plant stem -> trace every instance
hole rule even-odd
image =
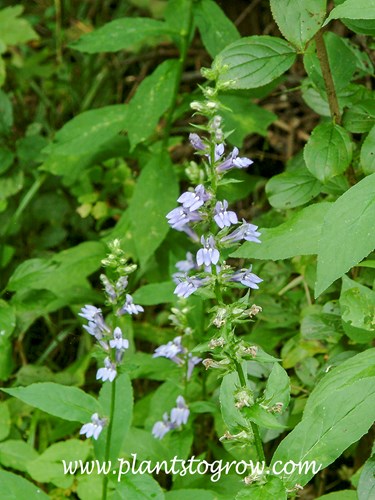
[[[192,1],[190,0],[189,5],[185,27],[181,30],[180,35],[181,43],[180,56],[178,60],[178,65],[174,89],[171,105],[168,112],[166,119],[166,124],[164,129],[163,146],[162,151],[168,147],[169,138],[173,120],[173,116],[176,106],[180,84],[181,78],[187,55],[189,44],[189,40],[191,32],[192,26]]]
[[[107,436],[106,440],[105,457],[105,463],[109,462],[110,451],[111,447],[111,441],[113,425],[113,421],[115,408],[116,390],[116,377],[111,384],[111,402],[109,422]],[[102,500],[106,500],[107,496],[108,479],[108,475],[105,474],[103,477],[102,490]]]
[[[262,441],[261,439],[258,425],[254,422],[251,422],[251,427],[253,432],[254,438],[254,442],[256,449],[259,462],[265,462],[265,458]],[[246,388],[247,386],[246,378],[241,365],[236,359],[234,361],[239,378],[242,387]]]
[[[324,42],[322,29],[315,36],[316,47],[317,51],[317,55],[319,60],[326,89],[328,101],[329,106],[331,115],[335,123],[340,124],[341,122],[341,115],[335,88],[330,67],[327,50]]]

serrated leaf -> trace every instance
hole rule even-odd
[[[27,42],[31,40],[39,38],[27,20],[17,18],[23,13],[23,8],[20,4],[15,6],[9,7],[0,10],[0,40],[6,45],[15,45]]]
[[[130,232],[125,238],[125,244],[127,238],[131,238],[134,242],[137,254],[142,266],[151,257],[164,239],[169,229],[166,218],[166,214],[175,207],[178,194],[178,184],[175,172],[173,166],[167,153],[161,155],[157,153],[143,169],[136,185],[134,193],[127,212],[131,227]]]
[[[285,41],[277,37],[265,36],[242,37],[239,41],[233,43],[227,47],[217,55],[213,63],[213,70],[217,72],[219,85],[225,85],[226,88],[237,89],[247,89],[261,87],[276,79],[291,67],[296,57],[296,53],[293,48]]]
[[[290,172],[286,172],[273,176],[268,182],[266,186],[266,193],[270,203],[274,208],[283,209],[294,208],[305,204],[309,202],[319,194],[322,186],[319,180],[312,176],[309,171],[305,167],[304,171]]]
[[[360,155],[360,160],[361,166],[365,174],[369,175],[375,172],[375,125],[369,133],[362,145]]]
[[[366,433],[373,422],[375,417],[375,349],[370,349],[347,360],[324,376],[312,392],[307,401],[302,420],[281,443],[274,454],[271,465],[278,461],[285,464],[289,459],[295,463],[311,462],[315,461],[320,468],[326,467],[339,457],[348,447]],[[314,473],[311,469],[307,471],[300,471],[296,469],[291,475],[280,476],[287,488],[292,487],[297,483],[303,486],[313,477]]]
[[[214,57],[229,44],[239,39],[240,35],[236,27],[224,13],[217,3],[212,0],[201,0],[203,1],[193,3],[194,19],[198,28],[204,45],[209,54]]]
[[[131,50],[133,46],[145,41],[148,37],[157,37],[176,33],[165,22],[147,18],[140,18],[133,17],[117,19],[106,24],[100,28],[90,33],[83,35],[76,41],[71,43],[70,47],[79,51],[89,53],[114,52],[126,49]],[[159,43],[159,39],[155,38],[156,43]]]
[[[231,254],[231,257],[269,259],[274,260],[285,259],[300,255],[309,255],[318,253],[318,243],[324,218],[332,203],[322,202],[307,207],[292,215],[288,221],[274,228],[262,228],[258,230],[261,232],[261,244],[246,242],[237,250]]]
[[[304,157],[308,170],[319,180],[324,183],[330,180],[331,178],[344,172],[350,164],[352,157],[352,144],[348,132],[337,124],[329,122],[318,125],[313,131],[304,149]]]
[[[362,100],[356,103],[351,107],[345,110],[343,117],[343,126],[349,131],[353,133],[360,133],[369,132],[375,124],[375,104],[374,99],[365,99],[367,100]]]
[[[128,107],[127,117],[128,123],[128,134],[132,150],[138,143],[145,141],[154,131],[160,118],[165,111],[171,106],[173,98],[173,93],[176,83],[176,78],[179,65],[177,59],[170,59],[160,64],[153,73],[142,81]]]
[[[326,0],[311,0],[307,2],[304,0],[271,0],[270,4],[271,8],[272,14],[281,32],[287,40],[295,46],[298,50],[303,51],[308,41],[310,41],[320,28],[324,20],[326,13]]]
[[[90,422],[92,414],[100,411],[100,406],[96,399],[75,387],[69,387],[54,383],[48,382],[43,383],[38,383],[25,387],[20,387],[9,389],[2,388],[1,390],[12,396],[16,397],[26,403],[50,414],[66,420],[84,423]]]
[[[315,290],[315,297],[317,297],[327,289],[334,281],[342,276],[351,268],[368,255],[375,248],[375,234],[373,230],[375,217],[375,174],[371,174],[353,186],[336,201],[328,212],[325,218],[319,243],[317,271],[317,280]]]
[[[332,19],[375,19],[375,0],[346,0],[343,4],[336,6],[330,13],[328,17],[323,26],[327,25]]]

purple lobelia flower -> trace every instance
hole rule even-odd
[[[211,195],[207,192],[202,184],[200,184],[196,187],[194,192],[190,191],[185,192],[179,197],[177,201],[182,203],[184,209],[188,209],[191,213],[199,208],[207,201],[211,198]],[[167,216],[168,217],[169,213]]]
[[[183,396],[178,396],[177,400],[176,401],[177,407],[172,409],[171,412],[171,423],[177,425],[175,426],[179,426],[183,424],[186,424],[190,413],[189,409],[186,404],[184,399]]]
[[[187,225],[191,222],[196,222],[202,219],[201,215],[195,211],[191,211],[187,208],[181,207],[177,207],[168,213],[166,217],[167,217],[169,225],[174,229],[181,231],[186,231]]]
[[[127,294],[126,295],[126,299],[125,303],[122,307],[118,312],[119,315],[122,315],[126,313],[131,314],[137,314],[144,311],[143,307],[139,305],[135,305],[133,302],[133,299],[131,295]]]
[[[91,422],[83,425],[80,430],[80,435],[85,434],[87,438],[93,437],[96,441],[97,440],[106,422],[106,420],[104,419],[100,419],[98,413],[94,413],[91,417]]]
[[[104,382],[108,380],[112,382],[116,376],[117,375],[116,366],[114,363],[113,364],[109,358],[110,357],[106,357],[104,361],[104,367],[99,369],[97,372],[96,377],[97,380],[101,380]]]
[[[251,272],[252,268],[252,265],[248,270],[244,269],[240,271],[235,272],[229,279],[229,281],[238,282],[253,289],[259,289],[258,283],[262,282],[263,280],[253,273]]]
[[[235,146],[231,154],[219,165],[216,168],[218,172],[222,172],[228,170],[232,168],[246,168],[251,165],[253,161],[247,158],[243,157],[238,157],[239,150]]]
[[[216,265],[218,263],[220,256],[219,252],[216,247],[215,240],[211,234],[206,240],[203,235],[201,238],[201,242],[203,246],[197,253],[196,260],[198,266],[205,265],[206,267],[212,264]]]
[[[192,145],[196,150],[201,151],[207,150],[207,146],[205,145],[201,139],[198,134],[194,133],[190,133],[189,136],[189,140]]]
[[[185,298],[189,297],[193,293],[200,287],[204,285],[207,281],[204,277],[204,279],[192,277],[185,276],[179,278],[180,282],[175,289],[174,292],[178,297]]]
[[[181,335],[172,340],[174,341],[169,341],[167,344],[159,346],[154,352],[153,357],[165,357],[171,360],[177,364],[182,364],[183,360],[177,356],[186,352],[185,348],[181,345]]]
[[[170,421],[169,417],[167,413],[164,413],[162,421],[159,421],[154,424],[152,431],[152,435],[156,438],[161,440],[169,431],[175,429],[176,425]]]
[[[118,327],[116,327],[113,333],[113,338],[109,342],[111,348],[115,348],[117,350],[121,350],[128,349],[129,347],[129,342],[127,339],[123,339],[121,329]]]
[[[243,239],[258,243],[262,242],[257,238],[262,234],[257,231],[258,226],[248,223],[243,219],[242,225],[237,228],[231,233],[221,239],[222,242],[230,242],[232,243],[237,242]]]
[[[85,328],[90,334],[96,336],[93,332],[94,328],[94,324],[97,330],[101,332],[110,332],[109,327],[105,324],[102,313],[101,309],[95,307],[91,305],[86,305],[81,309],[81,313],[78,313],[78,315],[88,320],[89,322],[89,327]]]
[[[188,364],[187,369],[187,380],[190,380],[194,367],[202,361],[202,358],[200,358],[196,356],[194,356],[190,353],[189,352],[187,360]]]
[[[228,227],[239,222],[236,214],[234,211],[227,211],[228,206],[228,202],[224,199],[222,203],[221,201],[216,202],[214,219],[218,226],[222,229],[226,226]]]
[[[181,272],[188,273],[190,270],[197,269],[197,265],[194,257],[192,253],[191,252],[187,252],[186,256],[186,260],[176,262],[176,268]]]

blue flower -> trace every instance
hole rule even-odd
[[[189,416],[190,412],[185,402],[184,398],[180,395],[177,399],[176,401],[177,407],[172,409],[171,412],[171,423],[177,425],[175,426],[179,426],[183,424],[186,424]]]
[[[177,364],[182,364],[183,360],[177,356],[183,353],[187,350],[182,346],[181,341],[181,335],[172,340],[174,341],[169,341],[166,345],[162,345],[157,348],[156,349],[152,357],[163,357],[167,358],[171,360]]]
[[[218,172],[222,172],[228,170],[232,168],[246,168],[251,165],[253,161],[247,158],[243,157],[238,157],[239,150],[235,146],[231,154],[219,165],[216,168]]]
[[[172,423],[171,422],[167,413],[164,413],[162,422],[161,420],[155,423],[152,430],[152,434],[155,438],[160,439],[162,439],[168,432],[176,427],[176,425]]]
[[[98,413],[94,413],[91,417],[91,422],[83,425],[80,430],[80,435],[85,434],[87,438],[93,437],[96,441],[97,440],[106,422],[105,419],[100,419]]]
[[[205,279],[197,278],[193,277],[189,277],[185,275],[179,278],[180,282],[175,289],[174,292],[176,295],[182,298],[187,298],[199,288],[205,284],[207,280]]]
[[[188,273],[190,270],[197,269],[197,266],[193,255],[191,252],[187,252],[186,256],[186,260],[176,262],[176,268],[181,272]]]
[[[212,264],[217,264],[220,258],[220,254],[216,247],[215,241],[212,235],[205,239],[203,235],[201,238],[201,242],[203,246],[197,253],[196,260],[198,266],[205,265],[206,267]]]
[[[194,192],[188,191],[184,193],[178,198],[178,202],[182,203],[183,207],[188,209],[191,213],[199,208],[207,201],[212,197],[205,189],[203,185],[200,184],[196,187]]]
[[[137,314],[144,311],[143,307],[139,305],[135,305],[133,302],[133,299],[131,295],[127,294],[126,295],[126,299],[125,303],[122,307],[118,312],[119,316],[126,313],[131,314]]]
[[[78,313],[78,315],[88,320],[89,322],[89,327],[84,327],[90,334],[95,336],[94,331],[94,326],[98,331],[103,332],[110,332],[109,327],[105,323],[103,318],[101,309],[95,307],[91,305],[86,305],[81,309],[81,313]]]
[[[201,358],[194,356],[190,353],[188,355],[187,380],[190,380],[194,367],[202,361],[202,358]]]
[[[97,380],[101,380],[104,382],[108,380],[111,382],[113,381],[117,374],[116,367],[114,363],[113,364],[109,358],[110,357],[106,357],[104,361],[104,367],[99,369],[97,372],[96,377]]]
[[[128,349],[129,347],[129,342],[127,339],[123,339],[121,329],[118,327],[116,327],[113,333],[113,338],[109,342],[111,348],[115,348],[117,350],[121,350]]]
[[[177,207],[168,213],[166,217],[167,217],[169,225],[174,229],[181,231],[185,230],[185,227],[188,223],[200,221],[202,217],[199,213],[183,207]]]
[[[258,283],[262,282],[263,280],[253,273],[251,272],[252,268],[252,265],[248,270],[244,269],[240,271],[235,272],[229,279],[229,281],[238,282],[253,289],[259,289]]]
[[[189,136],[189,140],[192,145],[194,148],[194,149],[202,151],[207,150],[207,147],[202,141],[198,134],[194,133],[190,133]]]
[[[228,227],[239,222],[236,213],[233,211],[227,211],[228,203],[225,199],[223,202],[220,201],[216,202],[214,219],[218,226],[222,229],[226,226]]]
[[[222,242],[230,242],[232,243],[237,242],[243,239],[258,243],[262,242],[257,238],[262,234],[257,231],[258,226],[248,223],[243,219],[242,225],[240,226],[231,233],[221,239]]]

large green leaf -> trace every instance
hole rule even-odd
[[[346,110],[343,116],[343,126],[349,131],[355,133],[360,133],[369,132],[375,124],[375,103],[374,99],[366,99],[357,102],[351,107]]]
[[[132,18],[123,18],[115,20],[92,32],[84,35],[74,42],[70,44],[70,47],[80,51],[89,53],[108,52],[113,52],[126,49],[131,50],[136,49],[138,44],[150,38],[154,40],[154,45],[160,42],[160,36],[176,33],[164,22],[148,18]]]
[[[307,2],[304,0],[271,0],[270,4],[273,16],[281,32],[287,40],[293,44],[298,50],[303,51],[306,45],[312,38],[320,28],[324,20],[326,12],[326,0],[311,0]]]
[[[12,469],[26,472],[27,468],[27,465],[38,457],[38,452],[28,443],[20,439],[10,439],[0,444],[0,462],[3,466],[12,468]]]
[[[299,255],[305,255],[316,254],[318,251],[318,243],[324,218],[332,203],[322,202],[307,207],[292,215],[287,222],[273,228],[261,228],[261,244],[246,242],[237,250],[230,255],[233,257],[266,259],[277,260],[290,258]]]
[[[344,275],[349,269],[358,263],[375,248],[375,234],[373,230],[375,217],[375,173],[362,180],[352,187],[335,202],[325,217],[319,244],[317,272],[317,279],[314,296],[318,296],[337,279]]]
[[[240,35],[236,27],[223,12],[217,3],[212,0],[202,0],[193,4],[194,19],[199,30],[204,46],[211,56],[214,57],[229,44],[239,39]]]
[[[270,204],[274,207],[280,209],[285,209],[294,208],[305,204],[309,202],[319,194],[322,186],[319,180],[312,176],[306,168],[301,171],[286,172],[273,176],[268,182],[266,186],[266,191]]]
[[[332,370],[320,381],[311,394],[307,401],[302,420],[288,436],[281,442],[272,459],[272,465],[279,461],[284,464],[289,461],[296,463],[316,461],[322,468],[329,465],[337,458],[353,443],[360,439],[367,431],[374,421],[375,415],[375,349],[370,349],[351,358]],[[303,486],[314,476],[312,470],[306,471],[299,471],[297,467],[292,474],[281,477],[287,487],[292,487],[297,483]]]
[[[313,131],[309,140],[304,149],[304,158],[308,169],[316,178],[322,182],[327,182],[333,177],[344,172],[351,162],[352,156],[352,144],[348,132],[337,124],[331,122],[318,125]]]
[[[365,174],[370,174],[375,173],[375,125],[369,133],[362,145],[360,156],[360,162],[363,170]]]
[[[120,482],[118,482],[114,491],[111,495],[111,500],[164,500],[164,493],[157,481],[147,474],[127,474],[122,477]]]
[[[169,108],[172,103],[177,74],[179,65],[177,59],[171,59],[165,61],[159,65],[153,73],[142,81],[128,107],[127,117],[128,123],[128,135],[132,149],[139,143],[144,141],[153,133],[160,118],[165,111]]]
[[[130,223],[130,231],[126,233],[123,240],[125,245],[127,240],[130,239],[134,242],[138,258],[143,266],[150,257],[151,257],[164,239],[169,229],[166,218],[166,214],[177,204],[176,200],[178,196],[178,182],[174,171],[173,166],[167,153],[156,154],[143,169],[136,185],[134,193],[127,212],[127,216]]]
[[[169,302],[173,302],[177,299],[173,292],[176,286],[173,282],[169,281],[167,282],[157,283],[153,283],[145,285],[141,287],[133,294],[133,298],[136,303],[143,305],[153,305],[165,303]]]
[[[374,474],[375,466],[375,457],[373,454],[366,462],[363,467],[362,470],[358,485],[358,500],[367,500],[375,496],[375,478]]]
[[[25,387],[20,387],[8,389],[2,388],[1,390],[12,396],[16,397],[26,403],[50,414],[66,420],[84,423],[90,422],[92,414],[100,411],[100,406],[95,398],[87,394],[79,388],[64,386],[59,384],[48,382],[43,383],[38,383]]]
[[[24,43],[34,39],[38,39],[38,36],[27,20],[17,18],[23,13],[23,7],[19,4],[14,6],[5,8],[0,11],[0,40],[6,45],[14,45]]]
[[[333,19],[375,19],[375,0],[347,0],[340,5],[336,6],[331,12],[324,24],[325,25],[329,23]]]
[[[0,476],[1,494],[2,498],[9,500],[18,500],[22,499],[35,500],[49,500],[50,496],[43,492],[40,487],[35,486],[33,483],[16,474],[2,470],[0,470]]]
[[[227,47],[217,55],[213,63],[213,69],[218,75],[219,84],[231,89],[249,89],[263,86],[277,78],[290,68],[296,57],[296,53],[293,48],[285,41],[280,38],[268,36],[253,36],[241,38],[239,41],[233,43]]]

